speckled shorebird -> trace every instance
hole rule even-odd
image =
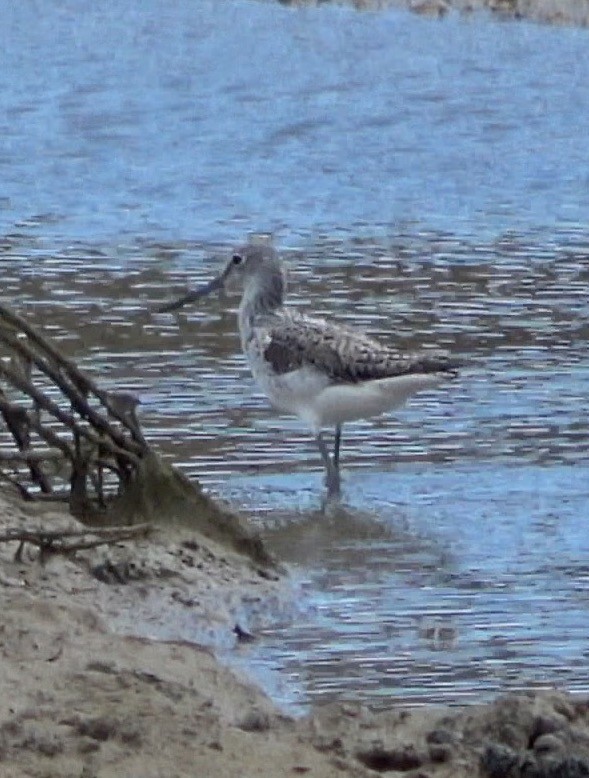
[[[329,497],[339,496],[340,490],[340,448],[343,423],[378,415],[398,407],[414,394],[456,376],[461,361],[439,352],[404,354],[355,329],[304,315],[285,306],[286,274],[277,252],[270,242],[250,242],[235,251],[221,273],[206,285],[158,308],[159,313],[174,311],[216,290],[242,291],[238,320],[242,347],[256,381],[274,407],[281,411],[298,416],[313,432],[326,470],[326,484]],[[334,454],[330,456],[323,434],[325,427],[335,427]]]

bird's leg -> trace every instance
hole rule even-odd
[[[339,496],[340,492],[340,480],[339,471],[332,460],[330,456],[321,432],[319,432],[316,437],[317,444],[323,461],[325,466],[327,475],[326,480],[326,484],[329,497],[335,496]]]
[[[335,428],[335,438],[333,459],[333,463],[337,471],[339,471],[340,449],[342,429],[342,425],[338,424]]]

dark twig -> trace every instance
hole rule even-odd
[[[44,451],[36,451],[29,448],[14,452],[0,451],[0,463],[9,463],[46,462],[54,462],[64,459],[64,452],[57,449],[51,449]]]
[[[12,435],[18,448],[21,453],[29,448],[30,440],[30,432],[29,415],[27,410],[21,406],[3,400],[0,410],[8,429]],[[39,486],[40,490],[44,493],[51,493],[52,489],[51,484],[40,465],[36,462],[29,459],[27,463],[30,473],[32,481]]]
[[[73,384],[65,379],[59,369],[55,368],[48,360],[38,355],[27,343],[20,340],[11,333],[4,331],[0,328],[0,340],[34,364],[52,380],[70,400],[72,407],[82,418],[86,418],[96,429],[108,435],[118,447],[129,445],[140,452],[142,447],[134,441],[131,443],[125,439],[124,435],[109,424],[107,420],[89,405],[82,392]],[[33,397],[29,389],[34,388],[24,375],[19,375],[19,371],[11,370],[12,380],[21,390]],[[134,433],[134,428],[130,426],[125,416],[117,413],[116,417]],[[47,344],[38,333],[36,337],[41,339],[44,348],[47,349]],[[102,393],[106,403],[108,396],[106,392]],[[90,380],[82,376],[89,386]],[[60,354],[52,346],[50,350]],[[92,391],[97,388],[93,383]],[[0,304],[0,314],[3,308]],[[15,378],[20,381],[16,384]],[[107,408],[111,409],[107,403]]]
[[[5,305],[0,304],[0,346],[8,349],[10,358],[0,360],[0,380],[30,399],[32,405],[12,402],[0,386],[0,415],[14,440],[13,450],[0,452],[0,477],[16,485],[26,499],[47,499],[69,482],[70,511],[86,516],[97,504],[101,509],[107,506],[105,487],[117,486],[110,473],[105,483],[104,470],[112,472],[118,481],[118,495],[122,494],[134,475],[149,446],[140,428],[136,413],[138,398],[127,392],[108,392],[103,390],[33,326]],[[66,466],[50,469],[45,464],[61,459]],[[44,389],[48,379],[52,389]]]
[[[63,369],[71,381],[78,388],[78,397],[80,392],[86,396],[91,391],[109,411],[118,420],[133,433],[133,423],[123,414],[119,413],[116,407],[111,407],[107,391],[103,390],[86,374],[77,367],[73,362],[62,355],[60,351],[33,326],[25,319],[4,305],[0,304],[0,315],[9,325],[25,334],[29,339],[33,343],[43,351]],[[19,351],[29,357],[31,350],[27,348]],[[40,369],[45,369],[37,364]]]
[[[139,460],[138,456],[125,448],[121,447],[106,437],[97,435],[95,432],[80,425],[72,414],[62,409],[42,392],[38,390],[29,382],[8,366],[0,363],[0,375],[2,375],[17,388],[29,395],[37,405],[60,421],[67,427],[86,438],[96,445],[100,444],[115,456],[128,460],[131,464],[136,465]],[[126,442],[123,437],[123,446]],[[41,425],[36,428],[39,429]]]
[[[18,528],[10,529],[4,533],[0,534],[0,543],[13,542],[19,542],[18,555],[22,554],[23,545],[27,543],[37,546],[43,554],[50,553],[69,554],[77,551],[86,550],[103,545],[112,544],[145,536],[154,528],[148,524],[139,524],[129,527],[108,527],[89,529],[39,530],[30,530]],[[69,543],[68,539],[77,539]]]
[[[65,457],[71,461],[74,457],[73,451],[67,442],[63,440],[52,430],[43,426],[36,414],[26,411],[30,429],[34,431],[52,448],[61,450]],[[10,403],[0,398],[0,411],[3,415]]]

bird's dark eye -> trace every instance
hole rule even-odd
[[[234,265],[238,265],[242,262],[243,258],[240,254],[237,253],[232,255],[232,262]]]

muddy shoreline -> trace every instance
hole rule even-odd
[[[440,18],[452,13],[458,13],[465,16],[475,14],[486,13],[497,19],[506,20],[527,20],[532,22],[557,25],[589,27],[589,3],[573,0],[350,0],[351,4],[359,10],[376,10],[388,7],[405,8],[420,15]],[[299,5],[318,4],[315,0],[280,0],[286,5]]]
[[[52,554],[41,564],[36,554],[26,550],[21,561],[14,560],[15,543],[0,544],[0,585],[4,604],[1,630],[0,773],[7,778],[64,776],[142,776],[316,776],[402,774],[413,776],[579,776],[589,774],[589,701],[553,689],[501,697],[491,704],[461,708],[424,707],[411,710],[395,701],[387,711],[375,713],[365,706],[346,703],[325,706],[298,720],[283,714],[261,690],[218,662],[212,649],[189,643],[181,638],[182,631],[191,628],[206,641],[238,651],[256,618],[264,618],[266,604],[294,597],[286,575],[269,572],[194,531],[178,528],[106,549],[78,552],[72,559]],[[73,527],[76,521],[59,509],[25,505],[14,496],[2,494],[0,527]],[[246,612],[252,621],[237,624]]]

